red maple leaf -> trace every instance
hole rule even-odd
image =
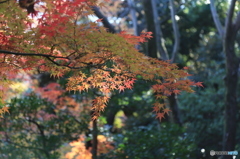
[[[179,90],[173,90],[173,93],[178,94],[180,94],[181,91]]]
[[[120,85],[119,87],[118,85],[119,92],[124,91],[125,87]]]
[[[202,82],[198,82],[196,83],[195,84],[195,85],[200,87],[204,87],[202,84]]]
[[[169,115],[169,111],[172,111],[170,109],[166,108],[163,110],[164,114],[168,113],[167,114]]]
[[[154,105],[153,110],[152,112],[156,112],[156,113],[160,111],[160,108],[156,106],[155,107]]]
[[[164,113],[157,113],[156,119],[157,118],[161,119],[160,120],[160,122],[162,118],[166,118],[164,117]]]
[[[132,87],[132,85],[130,81],[126,81],[124,84],[125,85],[127,89],[131,89]]]

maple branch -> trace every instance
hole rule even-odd
[[[69,65],[62,65],[56,62],[49,57],[47,57],[45,58],[54,64],[58,66],[63,66],[71,68],[70,67]]]
[[[0,4],[3,3],[10,1],[8,0],[4,0],[6,1],[1,1]]]
[[[21,56],[33,56],[48,57],[59,58],[70,59],[67,57],[58,56],[43,54],[29,53],[21,53],[9,51],[4,50],[0,50],[0,53],[9,54],[11,54]]]
[[[69,66],[70,63],[67,65],[60,64],[56,62],[49,57],[47,57],[45,58],[54,64],[58,66],[61,66],[66,67],[72,69],[77,69],[90,68],[94,68],[101,69],[101,65],[102,66],[106,63],[102,64],[98,64],[94,65],[92,63],[88,63],[82,62],[80,62],[86,65],[86,66],[79,67],[75,67]]]
[[[44,57],[48,60],[54,64],[58,66],[62,66],[67,67],[71,69],[81,69],[86,67],[72,67],[68,65],[63,65],[58,63],[51,59],[51,57],[54,58],[56,58],[69,59],[69,57],[56,56],[52,55],[43,54],[27,53],[20,53],[9,51],[4,50],[0,50],[0,53],[9,54],[11,54],[19,56],[37,56]],[[84,64],[86,64],[85,62]]]
[[[86,63],[82,62],[81,63],[85,64],[88,66],[80,67],[72,67],[68,65],[70,64],[66,65],[60,64],[51,59],[51,57],[54,58],[56,58],[69,59],[69,57],[56,56],[52,55],[43,54],[27,53],[20,53],[9,51],[4,50],[0,50],[0,53],[9,54],[11,54],[19,56],[37,56],[44,57],[51,62],[56,65],[59,66],[67,67],[71,69],[82,69],[87,67],[98,68],[98,69],[102,67],[101,66],[105,65],[104,64],[100,64],[94,65],[90,63]]]

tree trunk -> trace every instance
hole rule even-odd
[[[173,119],[174,123],[179,124],[177,125],[182,126],[182,121],[180,115],[180,111],[178,105],[177,95],[176,94],[172,94],[172,95],[168,97],[170,107],[172,111],[173,115]]]
[[[159,58],[159,57],[163,60],[169,60],[169,58],[168,53],[164,44],[163,36],[159,19],[156,5],[157,7],[156,1],[152,0],[143,0],[145,14],[147,23],[147,30],[153,32],[153,38],[148,41],[148,46],[147,51],[148,49],[148,53],[147,55],[154,58]],[[169,106],[172,111],[173,119],[174,123],[175,123],[181,126],[182,122],[180,118],[180,112],[177,100],[177,95],[173,94],[172,95],[168,97]],[[178,27],[175,20],[175,23],[173,25],[174,30],[175,42],[173,49],[172,58],[172,63],[174,60],[174,58],[178,50],[179,46],[178,47],[179,39]],[[172,1],[171,7],[172,13],[170,14],[175,14],[175,11],[174,6]],[[174,21],[173,18],[176,15],[172,15],[172,21]],[[165,121],[169,121],[168,117],[167,116]]]
[[[237,88],[238,78],[239,60],[236,56],[234,49],[235,39],[235,33],[231,32],[226,37],[224,43],[224,49],[226,56],[226,76],[225,81],[226,91],[226,95],[225,116],[224,134],[223,139],[223,151],[233,151],[235,150],[236,130],[237,124],[236,120],[237,112]],[[232,156],[223,156],[223,159],[228,159],[232,158]]]
[[[143,0],[143,4],[145,13],[145,17],[147,25],[147,31],[149,31],[153,33],[153,37],[152,38],[148,40],[147,50],[147,55],[154,58],[159,58],[160,56],[160,54],[157,54],[156,39],[157,38],[156,35],[154,21],[152,8],[151,1],[149,0]]]
[[[225,23],[225,27],[222,27],[214,4],[214,0],[211,0],[210,6],[211,8],[212,14],[215,24],[220,36],[223,40],[223,44],[224,52],[226,56],[226,70],[225,85],[226,89],[225,110],[225,121],[224,125],[223,144],[223,151],[231,151],[235,150],[236,140],[237,114],[237,91],[238,75],[239,63],[239,59],[236,55],[234,46],[236,41],[236,36],[240,28],[240,14],[239,12],[234,22],[233,21],[234,14],[236,2],[236,0],[234,0],[230,1],[230,5],[228,11]],[[226,155],[221,157],[224,159],[232,159],[232,156],[228,155]]]
[[[92,138],[93,136],[92,143],[92,159],[97,159],[97,148],[98,142],[97,138],[98,134],[97,119],[95,120],[93,120],[93,125]]]

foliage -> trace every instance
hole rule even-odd
[[[88,148],[88,150],[85,145],[86,145],[84,136],[82,134],[79,139],[70,143],[70,146],[72,146],[71,151],[66,154],[65,157],[68,159],[90,159],[92,158],[91,149],[92,148]],[[98,155],[107,153],[111,150],[113,149],[112,143],[106,140],[108,139],[103,135],[98,135],[97,140],[98,138]]]
[[[169,158],[176,158],[176,152],[186,159],[189,153],[191,158],[210,158],[209,150],[221,150],[222,146],[223,126],[224,115],[223,111],[225,62],[225,57],[222,51],[221,41],[216,33],[216,29],[213,24],[209,4],[204,0],[196,0],[174,1],[177,11],[179,29],[181,36],[179,53],[176,59],[180,68],[187,66],[191,69],[187,71],[196,76],[190,78],[204,83],[204,88],[196,89],[194,94],[182,93],[178,96],[183,124],[183,128],[173,125],[165,125],[165,118],[161,124],[163,128],[159,129],[159,124],[151,112],[152,103],[161,108],[162,99],[153,100],[153,91],[149,91],[152,85],[156,84],[158,80],[165,83],[164,76],[155,75],[152,81],[151,72],[156,67],[150,62],[144,63],[151,58],[143,57],[144,62],[137,57],[135,48],[141,48],[145,55],[148,49],[133,44],[144,40],[144,36],[149,36],[148,32],[140,38],[123,33],[114,35],[109,33],[101,27],[102,21],[90,22],[88,18],[94,12],[83,2],[77,7],[81,8],[76,16],[71,16],[71,7],[67,7],[67,2],[55,1],[59,4],[46,0],[37,2],[43,10],[38,12],[38,16],[32,15],[27,16],[27,11],[19,7],[18,3],[11,1],[4,3],[0,0],[0,48],[1,52],[0,73],[0,94],[6,102],[0,104],[5,107],[0,112],[1,116],[5,115],[0,124],[1,143],[0,158],[39,158],[43,152],[34,148],[42,148],[42,139],[39,134],[31,135],[30,131],[35,127],[21,116],[23,111],[28,116],[37,108],[36,113],[52,114],[53,107],[57,118],[52,118],[48,121],[42,121],[42,116],[37,116],[36,121],[45,126],[44,130],[58,132],[58,134],[52,134],[47,143],[56,147],[51,152],[46,151],[53,158],[58,158],[60,151],[63,159],[67,152],[75,153],[79,150],[86,150],[85,145],[91,137],[79,139],[79,135],[86,129],[93,97],[94,104],[105,109],[98,121],[103,119],[105,124],[115,123],[112,130],[105,133],[101,131],[104,125],[99,125],[99,131],[110,141],[114,135],[115,149],[107,154],[103,154],[98,158],[118,158],[133,157],[140,158],[144,156],[153,157],[157,155]],[[110,2],[109,6],[101,8],[101,11],[111,10],[108,14],[104,12],[110,22],[114,21],[116,30],[124,30],[123,23],[127,25],[128,33],[133,29],[133,22],[129,13],[132,9],[136,9],[138,27],[136,31],[139,36],[141,31],[146,29],[146,19],[143,9],[143,0],[120,1],[116,0]],[[9,89],[13,87],[16,81],[26,83],[25,79],[15,79],[20,73],[24,76],[26,72],[33,78],[40,76],[35,73],[45,74],[47,72],[51,73],[51,80],[63,84],[63,88],[54,82],[48,85],[43,81],[44,88],[32,88],[38,96],[32,95],[30,100],[22,94],[10,102]],[[157,7],[164,39],[168,52],[171,52],[173,41],[172,23],[170,19],[168,1],[160,0]],[[221,19],[225,19],[228,1],[217,1],[217,10]],[[7,142],[5,133],[9,134],[9,138],[19,145]],[[75,90],[65,91],[66,87],[75,85]],[[42,104],[35,107],[30,105],[36,100]],[[130,74],[125,79],[121,76],[126,72]],[[106,95],[108,103],[100,100]],[[238,128],[236,143],[240,141]],[[235,149],[240,153],[240,146],[237,144]],[[65,136],[64,140],[59,141],[55,138],[62,139],[61,134]],[[128,5],[130,1],[135,3],[134,7]],[[73,144],[73,149],[69,148],[67,143]],[[62,127],[53,127],[53,122]],[[192,142],[188,150],[181,148],[186,147]],[[200,153],[200,149],[205,149],[205,154]],[[27,136],[33,137],[26,143]],[[185,136],[184,141],[176,137],[181,137]],[[150,72],[141,72],[148,68]],[[161,69],[167,71],[161,64]],[[127,65],[132,67],[123,69]],[[139,139],[141,144],[135,143]],[[24,102],[25,106],[18,104]],[[108,107],[102,106],[107,103]],[[67,21],[70,16],[71,21]],[[145,42],[142,46],[147,46]],[[73,82],[68,82],[70,78]],[[115,87],[114,82],[118,82]],[[44,153],[43,158],[47,158]],[[65,16],[62,12],[66,12]],[[106,87],[102,86],[106,83]],[[44,98],[44,102],[40,101]]]
[[[173,92],[178,93],[181,91],[192,91],[190,86],[194,85],[201,86],[201,83],[195,83],[184,78],[188,76],[186,71],[178,69],[177,65],[145,56],[137,51],[134,46],[140,42],[144,42],[151,37],[151,33],[144,32],[139,36],[135,36],[122,32],[119,34],[114,34],[108,33],[106,29],[97,25],[98,22],[79,23],[83,17],[89,17],[92,13],[91,7],[97,5],[102,6],[102,3],[98,4],[95,0],[77,0],[71,1],[57,0],[55,1],[45,0],[42,12],[40,16],[35,18],[27,17],[25,12],[23,12],[15,1],[11,1],[1,4],[1,14],[0,21],[5,23],[1,27],[1,40],[4,44],[0,46],[0,51],[2,59],[0,70],[1,74],[1,90],[3,91],[9,87],[6,81],[12,78],[22,70],[30,72],[36,69],[41,72],[50,72],[53,77],[61,77],[66,73],[72,71],[72,75],[68,80],[66,87],[67,91],[87,91],[94,88],[100,96],[96,97],[93,101],[92,109],[94,112],[92,118],[96,119],[105,108],[112,91],[117,90],[120,92],[132,88],[137,75],[148,81],[154,81],[153,89],[157,99],[164,99]],[[154,110],[157,114],[157,118],[162,119],[169,110],[165,108],[163,104],[155,103]],[[1,99],[4,99],[4,93]]]
[[[89,117],[89,112],[81,112],[81,117],[73,113],[72,106],[69,105],[68,108],[63,109],[57,109],[53,103],[49,102],[45,99],[39,98],[35,94],[31,94],[23,98],[13,98],[9,104],[11,115],[1,119],[0,133],[1,139],[1,158],[7,158],[5,157],[14,158],[45,158],[59,158],[58,148],[64,143],[69,141],[78,139],[79,134],[88,130]],[[79,106],[75,106],[75,109]]]
[[[162,124],[159,129],[161,130],[156,130],[158,126],[153,124],[148,126],[135,127],[131,130],[122,132],[124,133],[115,136],[116,145],[115,150],[105,155],[103,158],[127,158],[138,159],[142,158],[149,159],[159,158],[160,157],[164,159],[187,158],[195,158],[195,146],[194,144],[185,132],[185,130],[176,125],[172,124]]]

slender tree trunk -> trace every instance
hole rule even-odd
[[[97,119],[95,120],[93,120],[93,125],[92,138],[93,136],[92,143],[92,159],[97,159],[97,150],[98,142],[97,138],[98,134]]]

